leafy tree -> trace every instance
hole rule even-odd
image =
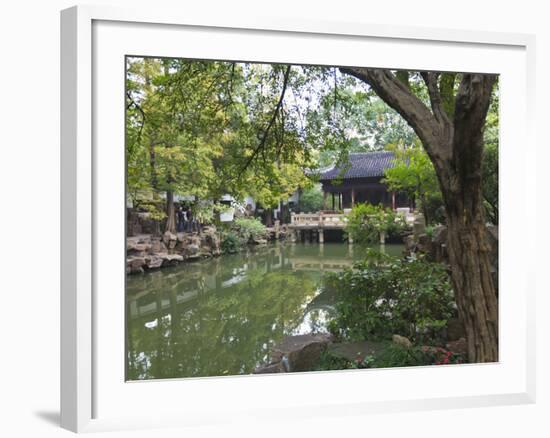
[[[396,234],[403,230],[405,226],[404,218],[391,209],[387,209],[380,205],[373,205],[366,203],[360,203],[355,205],[347,217],[347,223],[345,229],[347,236],[351,235],[356,242],[370,244],[380,242],[380,234]]]
[[[310,213],[320,211],[323,207],[323,193],[319,185],[315,185],[311,187],[304,190],[300,195],[299,204],[299,208],[300,212]]]
[[[127,87],[128,110],[127,117],[128,193],[136,205],[141,198],[152,198],[155,202],[146,204],[158,206],[162,192],[166,203],[164,211],[157,209],[155,218],[166,218],[166,230],[174,233],[176,224],[174,206],[174,195],[191,195],[199,199],[217,199],[226,192],[238,199],[251,194],[259,203],[272,208],[306,181],[303,169],[307,164],[308,156],[295,132],[295,119],[285,111],[284,97],[291,73],[290,67],[267,66],[221,62],[190,61],[179,59],[146,59],[136,58],[129,61]]]
[[[431,223],[436,217],[433,206],[442,206],[442,197],[434,167],[431,161],[422,146],[417,143],[406,149],[394,147],[392,148],[395,154],[394,167],[386,169],[384,180],[390,190],[405,192],[410,199],[415,199],[419,204],[427,223]]]
[[[447,245],[454,288],[459,312],[465,326],[468,340],[468,355],[471,362],[498,362],[498,305],[496,291],[491,275],[491,266],[485,240],[485,212],[482,194],[483,133],[492,93],[497,77],[489,74],[457,74],[430,72],[421,72],[423,85],[429,97],[429,103],[422,100],[412,87],[390,70],[356,67],[346,68],[340,70],[369,84],[379,97],[398,112],[415,131],[434,165],[445,205],[448,233]]]

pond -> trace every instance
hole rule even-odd
[[[271,347],[287,335],[326,331],[326,325],[335,304],[334,298],[318,292],[323,273],[340,271],[365,256],[366,247],[344,243],[306,244],[286,244],[274,243],[244,252],[177,266],[139,275],[128,276],[126,290],[127,338],[127,380],[134,380],[248,374],[269,358]],[[385,245],[385,253],[401,256],[403,245]]]

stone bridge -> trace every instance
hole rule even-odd
[[[316,239],[320,243],[324,243],[324,230],[343,230],[347,222],[347,218],[345,214],[339,213],[325,212],[321,211],[316,213],[291,213],[291,221],[288,227],[291,231],[291,239],[295,241],[302,237],[303,234],[309,235],[310,242]],[[348,235],[348,242],[353,244],[353,238]]]

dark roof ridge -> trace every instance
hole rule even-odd
[[[349,153],[349,165],[344,175],[340,175],[340,169],[333,167],[320,174],[320,180],[331,180],[341,178],[346,179],[370,177],[380,177],[384,176],[385,170],[394,166],[394,152],[381,150],[382,151],[375,151],[355,152]]]

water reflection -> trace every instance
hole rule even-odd
[[[340,271],[364,255],[364,248],[332,243],[321,245],[288,245],[276,244],[237,254],[128,277],[127,282],[128,355],[127,376],[128,380],[246,374],[267,359],[272,345],[282,339],[284,335],[324,331],[334,305],[334,298],[317,293],[323,273]],[[400,254],[401,246],[386,245],[386,252]]]

